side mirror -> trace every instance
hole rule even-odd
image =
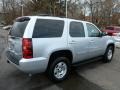
[[[103,36],[107,36],[109,34],[106,32],[102,32],[103,34]]]
[[[100,35],[100,37],[105,36],[109,35],[108,34],[107,32],[101,32]]]

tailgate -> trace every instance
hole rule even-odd
[[[17,55],[23,56],[22,55],[22,38],[15,37],[11,36],[9,36],[8,42],[8,46],[9,50],[13,52]]]
[[[20,17],[22,18],[17,18],[14,23],[12,28],[11,29],[9,33],[8,40],[8,46],[9,50],[8,51],[10,54],[7,56],[13,55],[10,57],[15,58],[20,58],[18,59],[22,58],[22,40],[25,30],[30,19],[29,17]]]

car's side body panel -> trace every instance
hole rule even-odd
[[[73,58],[72,63],[76,63],[82,61],[95,57],[99,56],[104,55],[105,52],[108,45],[110,44],[114,44],[114,40],[110,36],[94,37],[89,37],[88,34],[86,23],[89,23],[89,22],[77,20],[71,19],[61,18],[45,16],[31,16],[28,24],[26,27],[25,31],[23,35],[23,38],[28,38],[32,39],[33,57],[34,58],[28,59],[22,58],[22,37],[21,40],[19,47],[17,47],[18,51],[20,48],[21,58],[18,63],[19,63],[19,65],[15,65],[16,67],[25,72],[30,73],[36,73],[43,72],[47,69],[48,63],[50,59],[50,57],[54,52],[64,50],[70,50],[68,51],[72,52],[72,56]],[[63,32],[61,37],[41,38],[33,38],[33,35],[34,29],[37,19],[41,19],[60,20],[64,21],[64,23]],[[85,35],[85,37],[71,37],[69,31],[70,33],[70,24],[72,21],[76,22],[80,22],[83,24]],[[12,63],[14,63],[15,62],[11,62],[10,58],[7,59]],[[9,47],[8,50],[9,51],[10,51]],[[91,23],[90,23],[90,24],[95,25]]]

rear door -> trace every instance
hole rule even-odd
[[[22,18],[24,17],[16,19],[14,23],[12,28],[11,29],[9,33],[8,40],[8,47],[10,52],[15,54],[16,55],[20,57],[22,57],[22,38],[25,31],[27,25],[30,19],[31,18],[26,17]]]
[[[69,46],[72,50],[74,55],[74,62],[82,61],[83,60],[89,58],[88,55],[89,55],[88,50],[88,39],[86,37],[84,26],[85,25],[81,22],[76,21],[72,21],[70,22],[69,31]]]
[[[33,53],[34,51],[33,56],[36,57],[47,57],[48,53],[50,53],[53,51],[51,50],[60,49],[62,47],[66,46],[67,42],[66,44],[66,39],[65,39],[63,34],[64,26],[64,20],[53,19],[49,18],[50,19],[44,18],[38,18],[36,21],[33,31],[32,37],[33,47]]]

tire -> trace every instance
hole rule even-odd
[[[68,59],[65,57],[59,57],[54,60],[53,61],[49,66],[48,71],[49,78],[53,81],[58,82],[60,82],[66,79],[68,76],[70,72],[71,64],[69,60],[70,59]]]
[[[104,57],[103,62],[107,63],[112,61],[113,56],[114,52],[114,46],[108,46],[104,55]]]

